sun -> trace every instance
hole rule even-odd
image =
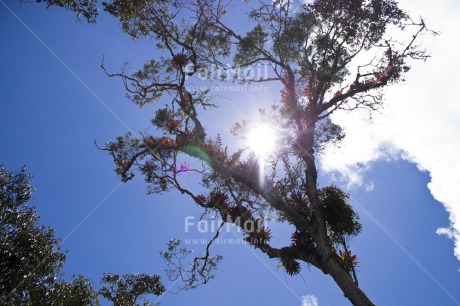
[[[276,133],[272,126],[270,126],[267,124],[258,124],[252,128],[249,132],[247,138],[247,143],[250,149],[259,156],[260,159],[264,159],[268,155],[274,151],[276,143],[277,137]]]

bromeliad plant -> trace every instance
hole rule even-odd
[[[430,33],[422,20],[415,22],[391,0],[280,0],[235,2],[203,0],[115,1],[104,3],[105,10],[120,19],[123,30],[134,38],[146,38],[154,40],[161,56],[146,63],[142,69],[130,76],[124,72],[107,75],[121,77],[132,101],[140,106],[155,102],[159,105],[152,123],[163,135],[155,134],[138,137],[128,134],[108,143],[104,148],[114,158],[117,174],[126,182],[138,172],[144,176],[150,193],[160,193],[174,188],[187,196],[206,213],[216,213],[224,222],[232,222],[241,227],[249,243],[270,257],[279,259],[288,274],[293,275],[301,272],[301,262],[311,265],[331,276],[354,305],[373,305],[358,285],[355,268],[358,261],[349,249],[349,238],[359,234],[361,227],[357,215],[347,201],[348,195],[335,186],[319,187],[316,157],[329,144],[345,137],[340,127],[330,122],[329,117],[334,111],[364,108],[377,111],[382,105],[382,91],[386,86],[402,81],[411,60],[425,60],[428,56],[417,44],[421,36]],[[219,103],[210,90],[190,89],[189,84],[213,69],[255,68],[259,66],[269,67],[269,73],[266,77],[244,81],[281,84],[281,104],[264,110],[264,116],[280,128],[276,150],[263,161],[243,149],[230,153],[219,138],[212,138],[201,113]],[[182,260],[188,253],[176,240],[171,241],[168,249],[163,255],[170,265],[171,276],[185,280],[184,288],[192,288],[210,280],[220,258],[210,256],[210,246],[219,235],[220,227],[201,257],[197,257],[189,269],[173,262],[174,258]],[[270,239],[274,234],[259,221],[269,212],[276,215],[279,222],[287,222],[295,228],[290,245],[279,248],[271,246]],[[185,171],[200,174],[206,193],[196,194],[181,183],[180,176]],[[241,33],[243,28],[231,26],[231,17],[237,6],[239,15],[243,9],[249,18],[246,35]],[[241,135],[249,125],[245,122],[237,124],[233,132]],[[180,163],[184,154],[197,160],[194,166]],[[265,172],[260,171],[265,161],[268,166]],[[251,230],[242,225],[252,223]],[[391,38],[402,37],[399,42]],[[390,28],[393,34],[386,34]]]

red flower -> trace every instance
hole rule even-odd
[[[259,227],[254,231],[246,233],[250,236],[244,238],[244,240],[251,244],[255,247],[259,247],[264,244],[265,244],[270,240],[271,236],[271,230],[267,227],[268,228],[263,227],[259,228]]]
[[[342,90],[338,90],[340,91],[335,92],[334,97],[333,95],[334,98],[342,94]]]
[[[173,65],[178,69],[187,65],[189,61],[186,55],[182,53],[178,53],[173,56],[172,61]]]
[[[212,193],[210,198],[208,202],[208,205],[212,207],[218,207],[216,206],[226,205],[228,200],[228,196],[224,193],[220,192],[214,192],[216,193]]]
[[[160,144],[167,146],[171,146],[174,145],[174,141],[169,138],[165,137],[160,137],[158,140]]]
[[[296,231],[291,234],[291,243],[292,241],[291,246],[293,247],[297,246],[301,243],[298,242],[302,239],[302,235],[301,232],[297,231]]]
[[[180,100],[180,104],[185,107],[189,106],[190,102],[188,97],[184,95],[182,96],[181,96]]]
[[[206,201],[206,197],[203,195],[198,195],[195,197],[195,201],[200,205],[204,204]]]
[[[172,133],[176,131],[179,125],[179,121],[177,120],[168,120],[166,123],[166,128],[168,132]]]
[[[281,93],[281,99],[283,103],[287,103],[288,99],[289,101],[290,96],[288,92],[284,89],[283,89]]]
[[[381,83],[386,82],[389,77],[391,76],[392,72],[392,66],[390,61],[385,69],[381,74],[377,75],[376,80],[377,83]]]
[[[341,260],[344,267],[347,271],[349,271],[353,268],[351,267],[355,267],[358,265],[357,256],[356,254],[352,255],[351,256],[351,252],[347,251],[339,251],[340,257]]]

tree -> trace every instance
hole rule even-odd
[[[59,274],[65,260],[65,254],[60,251],[59,241],[54,238],[54,230],[38,224],[39,217],[35,210],[27,205],[32,196],[33,189],[29,183],[31,176],[26,173],[24,167],[19,173],[13,173],[0,166],[0,272],[2,276],[0,280],[0,300],[3,305],[62,305],[62,301],[66,301],[73,305],[86,305],[95,304],[97,296],[92,283],[82,276],[73,279],[71,283],[66,283]]]
[[[232,223],[242,228],[248,242],[271,258],[278,258],[289,275],[300,273],[300,261],[311,265],[331,276],[354,305],[372,305],[371,301],[359,287],[355,271],[356,257],[349,249],[349,240],[362,230],[357,215],[347,201],[348,195],[335,186],[318,186],[317,155],[345,136],[339,127],[330,121],[329,116],[336,111],[363,108],[375,111],[382,107],[383,88],[403,80],[412,60],[425,60],[429,57],[418,44],[422,36],[431,32],[422,19],[415,21],[392,0],[313,0],[225,1],[199,0],[123,1],[102,2],[104,10],[119,19],[124,32],[136,39],[145,38],[154,40],[161,56],[149,61],[136,73],[129,75],[124,71],[111,73],[102,65],[108,76],[121,78],[132,101],[140,107],[155,102],[161,104],[152,121],[157,133],[144,133],[139,137],[128,134],[106,144],[103,149],[113,157],[117,173],[123,181],[129,181],[137,172],[144,176],[150,194],[176,189],[202,208],[204,214],[216,214],[225,223]],[[221,70],[221,81],[226,81],[231,73],[239,82],[271,83],[281,87],[281,102],[263,110],[261,116],[273,126],[277,126],[279,136],[275,150],[265,162],[245,147],[232,153],[227,150],[220,137],[210,137],[202,112],[219,104],[208,89],[193,88],[193,81],[211,76],[216,69]],[[195,258],[191,267],[183,267],[180,262],[188,253],[177,240],[172,240],[163,256],[171,267],[172,277],[184,279],[186,289],[209,281],[220,257],[212,257],[207,246],[205,256]],[[269,243],[273,233],[259,221],[269,214],[293,226],[292,243],[279,249]],[[183,172],[194,172],[201,176],[204,192],[197,195],[180,182]],[[230,27],[228,22],[236,7],[250,18],[245,30]],[[251,121],[236,123],[233,133],[243,139],[251,128]],[[270,73],[260,78],[250,78],[246,72],[266,66]],[[187,165],[179,163],[184,155],[196,158],[196,165]],[[219,234],[219,229],[211,244]]]
[[[99,291],[95,289],[92,281],[83,276],[74,277],[69,283],[65,281],[60,271],[65,261],[65,254],[61,252],[59,240],[54,237],[54,229],[39,224],[39,216],[35,210],[26,204],[32,197],[33,189],[30,184],[31,176],[25,172],[25,167],[16,174],[0,166],[0,275],[0,304],[5,305],[73,305],[77,306],[86,305],[99,305],[98,294],[114,302],[114,305],[136,305],[137,299],[143,295],[150,294],[161,295],[165,290],[158,275],[133,274],[125,275],[124,278],[131,288],[127,292],[124,287],[119,286],[108,291],[106,286]],[[131,298],[128,303],[121,304],[112,299],[106,293],[110,291],[117,296],[129,293]],[[103,284],[109,284],[111,279],[119,277],[117,275],[105,274],[102,279]],[[147,305],[147,299],[143,305]]]
[[[48,9],[52,6],[56,6],[61,7],[74,12],[77,13],[77,18],[79,21],[82,15],[88,23],[95,23],[98,15],[97,0],[35,0],[35,2],[40,3],[46,3],[46,8]],[[28,3],[33,0],[18,0],[22,3]]]
[[[121,276],[117,274],[104,274],[101,281],[104,285],[99,292],[102,296],[110,301],[112,301],[114,306],[135,305],[140,305],[135,302],[142,296],[148,294],[160,295],[166,290],[160,281],[160,277],[156,275],[138,274],[128,274]],[[143,299],[143,306],[150,305],[147,299]]]

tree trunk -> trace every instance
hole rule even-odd
[[[311,230],[310,233],[317,244],[322,260],[322,265],[327,274],[329,273],[342,290],[347,298],[351,301],[353,305],[364,306],[369,306],[374,305],[359,287],[355,283],[350,276],[341,265],[337,256],[332,250],[332,246],[328,237],[326,227],[326,223],[322,209],[322,204],[318,197],[317,190],[317,172],[315,160],[313,154],[308,154],[303,157],[306,164],[306,189],[313,211],[313,216],[316,228]],[[303,149],[313,153],[315,123],[312,123],[307,134],[305,145]]]
[[[329,257],[324,267],[328,274],[330,274],[333,279],[337,283],[344,293],[345,297],[349,299],[353,305],[360,306],[370,306],[374,305],[361,289],[357,286],[347,272],[343,269],[335,258]]]

